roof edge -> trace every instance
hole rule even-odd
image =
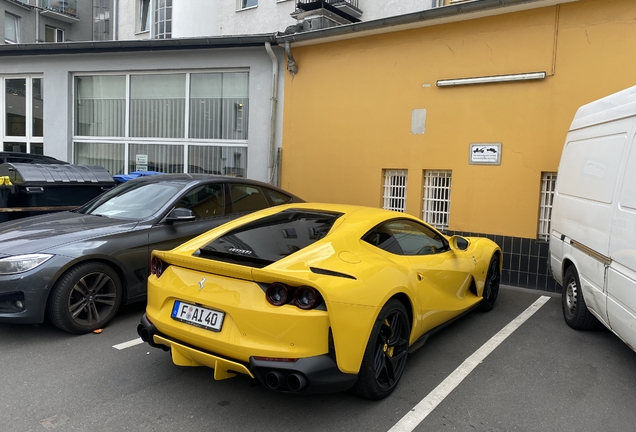
[[[28,43],[0,45],[0,57],[34,55],[52,55],[86,53],[131,52],[148,51],[162,51],[192,49],[202,49],[248,47],[262,46],[267,42],[273,45],[277,45],[275,32],[266,34],[222,36],[206,37],[159,39],[127,40],[101,41],[87,41],[48,43]]]
[[[365,21],[323,29],[285,35],[280,34],[277,38],[279,44],[290,42],[297,46],[327,43],[347,39],[362,37],[377,34],[395,32],[417,28],[467,20],[503,14],[579,1],[577,0],[474,0],[425,10],[418,12],[395,16],[369,21]]]

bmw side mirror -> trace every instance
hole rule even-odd
[[[469,240],[465,238],[460,236],[454,235],[449,239],[449,243],[452,249],[459,250],[466,250],[470,244]]]
[[[195,216],[191,210],[184,208],[175,208],[166,216],[166,221],[172,223],[176,222],[191,221],[195,220]]]

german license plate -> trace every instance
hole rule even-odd
[[[189,324],[214,331],[220,331],[224,318],[225,313],[195,305],[190,304],[180,301],[175,301],[172,312],[171,317],[176,320]]]

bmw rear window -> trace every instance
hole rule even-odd
[[[335,222],[343,214],[332,212],[324,212],[291,209],[253,221],[233,230],[209,243],[196,252],[197,256],[259,268],[264,267],[308,246],[325,237]]]

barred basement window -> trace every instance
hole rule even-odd
[[[407,170],[384,170],[384,182],[383,205],[384,209],[402,212],[405,212],[406,189],[407,183]]]
[[[438,229],[443,230],[447,230],[449,226],[449,217],[451,189],[452,171],[432,170],[426,170],[424,173],[424,193],[422,217],[424,221]]]
[[[542,175],[539,214],[538,239],[548,241],[550,237],[550,226],[552,207],[557,173],[553,172],[543,172]]]

